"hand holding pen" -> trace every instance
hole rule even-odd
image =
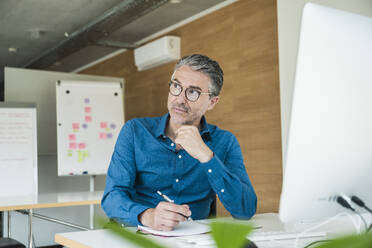
[[[157,191],[158,194],[163,197],[163,199],[167,201],[167,202],[174,203],[174,201],[170,199],[167,195],[164,194],[159,191]],[[192,221],[192,220],[191,216],[185,216],[183,217],[187,218],[188,221]]]
[[[166,200],[164,201],[160,201],[155,208],[149,208],[142,212],[138,217],[139,222],[143,225],[150,227],[156,230],[167,231],[173,230],[179,223],[188,219],[188,216],[191,216],[191,212],[188,205],[180,205],[173,203],[169,197],[165,197],[161,196]]]

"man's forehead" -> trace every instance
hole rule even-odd
[[[185,86],[193,86],[203,88],[208,88],[208,84],[210,80],[209,76],[202,72],[192,70],[191,67],[185,65],[175,70],[172,76],[172,80],[176,81],[181,84]]]

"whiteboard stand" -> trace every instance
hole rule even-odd
[[[92,203],[90,206],[90,229],[93,230],[94,228],[94,206]],[[96,176],[95,175],[91,175],[90,178],[90,192],[94,192],[95,178]]]

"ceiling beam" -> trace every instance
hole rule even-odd
[[[107,40],[100,40],[95,44],[97,45],[107,47],[117,48],[121,49],[123,48],[128,49],[135,48],[137,47],[133,44],[127,42],[123,42]]]
[[[170,0],[124,0],[103,14],[80,29],[71,34],[64,40],[60,42],[55,46],[49,49],[39,56],[25,64],[23,68],[39,69],[43,69],[89,45],[97,44],[100,39],[108,36],[115,31],[139,18],[144,15],[168,2]],[[125,48],[132,48],[132,44],[120,44]]]

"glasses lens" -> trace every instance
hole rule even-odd
[[[170,82],[169,85],[169,89],[171,94],[175,96],[178,96],[182,91],[182,86],[179,84],[174,82]]]
[[[193,102],[197,100],[198,100],[199,96],[200,96],[201,92],[195,89],[191,88],[187,88],[186,91],[186,97],[189,101],[193,101]]]

